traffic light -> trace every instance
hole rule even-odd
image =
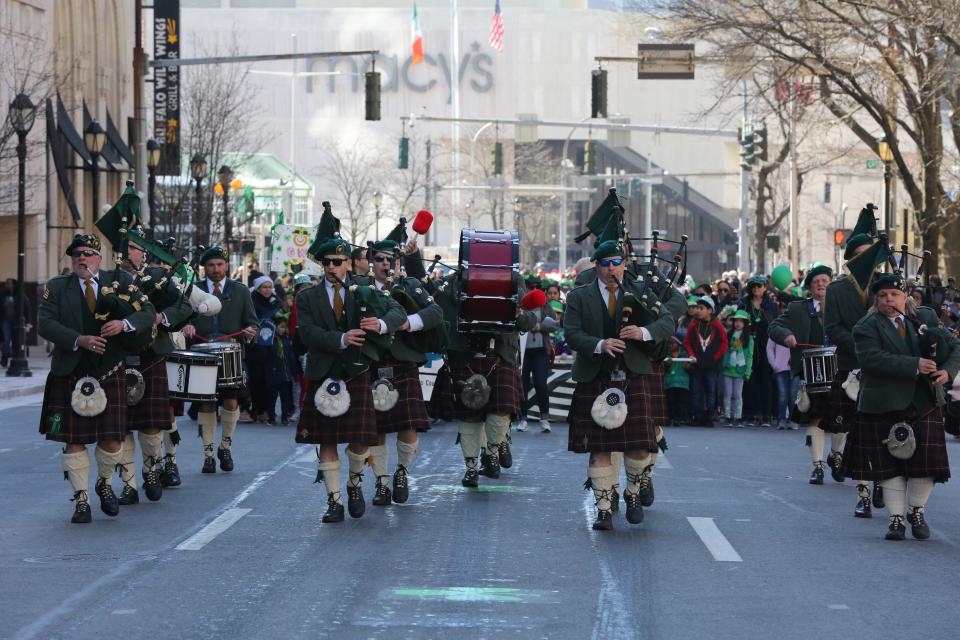
[[[493,174],[498,176],[503,174],[503,145],[500,141],[494,143],[493,154]]]
[[[403,170],[408,169],[409,159],[409,139],[406,137],[401,137],[399,147],[399,169]]]
[[[606,118],[607,114],[607,71],[602,69],[598,69],[591,72],[591,118]]]
[[[834,233],[834,242],[835,246],[839,247],[843,247],[852,233],[852,230],[848,229],[836,229]]]
[[[768,160],[768,146],[767,129],[765,125],[754,132],[754,143],[756,152],[756,156],[759,160],[764,162]]]
[[[595,143],[591,141],[584,142],[583,153],[583,173],[586,175],[594,175],[596,171]]]
[[[752,131],[748,133],[741,133],[739,142],[740,146],[740,168],[750,171],[752,165],[756,164],[756,150],[754,140],[754,134]]]
[[[380,72],[365,72],[365,120],[370,121],[380,121],[381,93]]]

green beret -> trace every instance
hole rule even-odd
[[[221,259],[225,261],[229,261],[229,253],[224,249],[218,246],[214,246],[209,248],[201,255],[200,264],[205,265],[209,260],[216,259]]]
[[[100,252],[101,248],[101,242],[98,236],[91,234],[76,234],[64,253],[70,257],[76,248],[80,247],[87,247]]]
[[[832,279],[833,275],[833,271],[828,266],[820,264],[809,269],[803,282],[804,288],[809,289],[812,281],[815,276],[824,274],[828,276]]]
[[[872,244],[872,239],[867,233],[858,233],[853,235],[848,238],[844,252],[844,259],[849,260],[853,257],[855,249],[861,246]]]
[[[872,294],[876,294],[885,289],[897,289],[902,291],[906,291],[906,285],[902,276],[897,273],[883,273],[876,278],[871,287]]]
[[[340,237],[332,237],[318,247],[314,254],[318,260],[327,255],[341,255],[345,257],[350,257],[351,246],[347,241]]]
[[[599,244],[591,257],[591,261],[596,261],[603,258],[616,257],[625,257],[623,243],[619,241],[608,240]]]

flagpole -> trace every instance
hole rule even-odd
[[[453,118],[457,120],[460,116],[459,67],[459,35],[458,0],[451,0],[451,98],[453,109]],[[453,147],[453,164],[454,184],[460,186],[460,150],[459,127],[457,122],[451,122],[451,140]],[[461,212],[459,190],[454,190],[452,194],[451,237],[450,246],[454,245],[457,241],[456,233],[457,225],[457,219]]]

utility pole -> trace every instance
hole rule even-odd
[[[790,175],[789,186],[790,192],[789,197],[790,209],[790,250],[791,266],[795,273],[801,266],[800,238],[798,229],[797,192],[798,174],[796,147],[797,143],[796,126],[796,106],[797,98],[795,81],[791,89],[790,122]]]
[[[740,198],[737,235],[738,233],[738,272],[751,273],[749,261],[749,241],[747,231],[747,212],[749,197],[749,166],[741,162],[740,169]],[[743,96],[742,130],[746,135],[748,124],[748,109],[746,80],[742,82]]]
[[[134,174],[135,189],[140,193],[146,193],[147,158],[146,141],[146,110],[144,104],[144,89],[146,58],[143,46],[143,6],[140,0],[135,0],[135,38],[133,54],[133,81],[134,123],[131,142],[133,146],[135,159]],[[149,226],[152,213],[149,202],[146,207],[141,206],[142,218],[145,225]]]

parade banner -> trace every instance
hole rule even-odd
[[[156,172],[159,175],[181,175],[180,116],[180,66],[161,66],[154,69],[154,138],[161,144],[161,160]],[[153,24],[154,56],[155,61],[180,59],[180,43],[179,39],[180,27],[180,0],[154,0],[154,20]]]
[[[271,229],[272,249],[270,270],[280,273],[304,273],[310,275],[323,275],[323,267],[306,256],[309,247],[312,231],[309,227],[284,224],[277,224]]]

